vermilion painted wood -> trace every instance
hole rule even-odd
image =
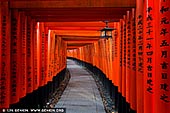
[[[54,75],[53,76],[54,72],[54,70],[53,72],[54,68],[54,52],[55,42],[55,38],[53,30],[50,35],[51,40],[50,41],[50,80],[51,82]],[[59,46],[60,46],[60,45],[59,44]],[[60,63],[59,62],[59,64],[60,64]]]
[[[41,77],[41,73],[42,69],[41,71],[42,63],[41,65],[42,61],[42,53],[41,55],[42,51],[42,39],[40,33],[41,33],[41,29],[42,23],[38,22],[40,23],[37,23],[37,35],[36,33],[37,37],[36,36],[37,40],[37,75],[38,83],[38,87],[42,86]]]
[[[113,31],[112,36],[113,34],[112,43],[112,56],[113,54],[112,58],[112,62],[113,68],[112,67],[113,72],[112,79],[114,85],[115,85],[117,81],[116,80],[117,75],[116,72],[117,72],[116,69],[117,71],[116,67],[116,63],[117,57],[116,52],[117,54],[117,48],[116,50],[117,46],[116,44],[117,44],[116,40],[117,42],[117,29]],[[114,23],[114,28],[117,28],[116,23]]]
[[[123,49],[124,51],[123,46],[123,38],[124,40],[123,35],[123,27],[124,29],[123,24],[123,19],[120,19],[120,23],[119,21],[120,25],[120,52],[121,50],[120,57],[120,69],[121,67],[120,73],[121,73],[119,86],[121,87],[118,87],[118,91],[122,94],[123,89],[122,88],[123,82],[122,84],[123,80],[122,82],[123,76]]]
[[[27,53],[27,18],[24,13],[25,12],[20,12],[20,18],[21,20],[19,28],[20,26],[20,33],[19,37],[20,36],[19,38],[21,39],[21,44],[18,45],[20,45],[19,49],[21,50],[21,55],[20,57],[21,61],[20,61],[21,63],[20,68],[21,68],[20,72],[21,70],[20,83],[21,81],[20,88],[20,96],[21,98],[25,96],[26,94],[27,89],[26,84],[27,86],[26,82],[27,84],[27,75],[26,77],[27,73],[27,63],[26,59],[27,60],[26,56],[30,54],[28,53],[29,51]]]
[[[100,8],[105,7],[113,7],[118,8],[123,7],[127,8],[128,7],[135,7],[135,2],[137,1],[133,0],[124,0],[118,1],[116,0],[112,1],[114,0],[110,0],[104,1],[106,0],[95,0],[91,1],[81,0],[82,1],[76,0],[65,0],[64,2],[62,1],[57,1],[53,0],[53,1],[46,0],[40,1],[42,0],[34,0],[34,2],[31,0],[21,1],[23,0],[18,0],[16,1],[10,1],[10,8],[19,8],[28,9],[33,8],[38,9],[36,8],[42,9],[47,8],[45,9],[52,8],[71,8],[69,7],[75,8],[79,8],[83,7],[87,8],[96,7]]]
[[[39,83],[38,70],[38,39],[36,38],[38,38],[37,34],[39,27],[39,23],[37,23],[35,22],[33,26],[33,32],[34,30],[33,34],[34,32],[33,38],[34,36],[34,75],[33,77],[34,81],[33,83],[34,87],[34,91],[35,90],[39,87]]]
[[[109,80],[112,80],[113,73],[112,70],[113,66],[112,65],[112,39],[110,37],[108,40],[107,46],[108,44],[108,70],[109,68],[108,72],[108,76]]]
[[[127,75],[125,77],[126,81],[126,100],[129,104],[130,102],[130,86],[131,72],[131,64],[130,66],[131,62],[130,54],[131,50],[130,46],[131,44],[131,24],[130,17],[131,19],[130,15],[132,15],[130,13],[132,12],[128,11],[127,12],[126,19],[125,23],[126,21],[126,39],[124,40],[126,40],[125,44],[126,42],[125,46],[126,52],[126,56],[125,54],[126,58],[126,65],[125,66],[126,70],[125,74]]]
[[[10,61],[11,65],[10,84],[11,82],[10,86],[11,90],[10,88],[10,104],[14,104],[18,102],[20,97],[20,93],[21,83],[20,79],[21,75],[21,69],[20,71],[21,61],[21,51],[20,46],[21,42],[20,33],[20,16],[18,10],[12,10],[11,13],[11,49],[10,53],[11,51]]]
[[[135,15],[135,9],[132,9],[131,18],[130,17],[131,25],[131,41],[130,50],[131,48],[130,54],[131,62],[130,66],[131,64],[130,68],[131,70],[130,77],[130,105],[131,109],[135,110],[136,112],[136,99],[137,101],[136,94],[136,30]]]
[[[26,31],[27,39],[27,45],[26,43],[27,47],[27,54],[26,59],[27,57],[26,61],[27,59],[27,72],[26,79],[27,89],[26,87],[27,93],[31,93],[33,90],[33,78],[34,72],[33,68],[34,70],[34,64],[33,66],[34,60],[33,54],[34,48],[34,43],[33,28],[33,19],[32,21],[31,17],[28,16],[27,19],[27,33]]]
[[[124,14],[124,17],[121,24],[122,24],[123,28],[123,36],[122,34],[123,38],[123,45],[122,48],[123,46],[122,59],[123,59],[122,62],[123,62],[122,65],[122,96],[125,97],[126,97],[126,17]]]
[[[55,48],[54,53],[55,51],[54,58],[54,65],[55,69],[54,67],[55,73],[58,73],[59,71],[59,64],[58,66],[59,63],[59,59],[58,61],[59,57],[58,59],[59,53],[58,54],[59,47],[58,43],[59,45],[58,41],[59,40],[57,39],[61,37],[57,37],[55,39]]]
[[[170,38],[170,1],[168,0],[159,0],[158,2],[154,2],[154,7],[155,17],[154,15],[155,23],[155,38],[156,42],[155,47],[155,59],[156,63],[154,81],[154,89],[155,87],[154,94],[153,109],[153,113],[165,113],[170,112],[170,76],[169,78],[170,69],[169,65],[170,59],[169,60],[170,41],[169,36]]]
[[[0,109],[3,108],[9,108],[10,102],[10,93],[11,95],[10,88],[10,68],[11,70],[10,61],[10,42],[11,42],[10,38],[10,34],[8,30],[10,29],[10,21],[11,17],[10,16],[10,12],[8,8],[8,3],[6,2],[0,2],[0,55],[1,53],[0,60],[0,88],[1,86],[0,95]]]
[[[44,60],[45,66],[45,84],[49,83],[48,82],[48,27],[45,27],[45,34],[44,32],[45,36],[45,40],[44,38],[45,42],[44,45],[45,43],[45,62]]]
[[[83,29],[84,28],[89,27],[90,28],[94,28],[98,27],[101,28],[105,27],[105,25],[104,21],[96,21],[92,22],[94,21],[90,22],[92,21],[88,22],[87,21],[83,22],[71,22],[65,21],[67,22],[45,22],[45,26],[48,27],[62,27],[60,28],[65,27],[74,27],[72,28],[76,27],[74,28],[81,27],[82,27],[82,31]],[[112,21],[108,23],[109,27],[113,27],[113,22]]]
[[[2,5],[1,7],[1,1],[0,3],[0,28],[2,29],[2,8],[1,10]],[[3,93],[0,91],[0,98],[1,102],[0,102],[1,104],[0,105],[3,106],[1,105],[5,106],[2,104],[6,103],[1,101],[6,101],[4,100],[6,99],[3,100],[2,98],[1,100],[2,96]],[[1,49],[2,41],[2,35],[0,35],[0,54],[2,51],[2,47]],[[0,81],[2,77],[2,73],[1,75],[2,71],[0,69]],[[1,30],[0,29],[0,34],[2,34],[2,30]],[[0,62],[2,62],[1,57],[0,58]],[[2,68],[1,64],[0,63],[0,68]],[[1,82],[2,82],[2,81],[1,80]],[[4,85],[4,84],[3,83],[3,85]],[[8,104],[9,104],[9,103],[8,102]]]
[[[116,45],[115,43],[116,49],[115,50],[116,54],[115,52],[116,56],[115,54],[116,59],[115,57],[116,63],[116,65],[115,68],[116,66],[115,70],[116,74],[116,78],[115,85],[119,87],[122,87],[120,86],[121,80],[121,73],[120,58],[121,51],[120,48],[120,40],[121,42],[120,37],[121,39],[120,32],[120,22],[116,22],[116,26],[115,26],[117,30],[116,33],[117,36],[115,40]]]
[[[50,57],[51,43],[51,30],[48,30],[48,44],[47,57],[48,61],[47,59],[47,80],[50,81],[51,81],[50,78],[51,74],[50,76],[51,73],[50,68]]]
[[[44,27],[44,23],[42,22],[40,23],[39,32],[39,44],[40,42],[39,47],[40,47],[39,50],[40,54],[39,52],[40,55],[39,60],[40,58],[39,66],[40,70],[39,74],[40,72],[39,79],[40,86],[43,86],[45,83],[45,36]]]
[[[136,89],[137,101],[136,99],[137,103],[137,112],[140,113],[144,113],[144,86],[143,87],[144,83],[144,65],[143,62],[144,64],[143,54],[144,56],[143,51],[144,51],[143,44],[144,39],[143,38],[143,11],[144,9],[143,4],[144,4],[143,0],[136,0]]]
[[[155,82],[157,81],[154,81],[155,69],[156,69],[155,64],[155,52],[157,52],[153,50],[157,49],[155,47],[155,29],[153,28],[157,27],[154,25],[155,21],[155,13],[154,0],[144,0],[144,11],[143,9],[144,17],[144,29],[143,34],[144,32],[144,44],[143,49],[144,47],[144,54],[143,52],[144,58],[144,113],[154,113],[153,110],[153,95],[155,92]]]

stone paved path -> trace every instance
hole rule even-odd
[[[58,103],[55,106],[55,108],[66,108],[66,113],[105,113],[105,112],[102,100],[95,82],[92,76],[84,69],[71,60],[67,60],[67,68],[69,69],[71,76],[70,80]]]

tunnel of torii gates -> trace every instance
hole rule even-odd
[[[63,1],[59,0],[53,0],[49,1],[45,0],[24,0],[1,0],[0,5],[0,108],[9,108],[13,105],[18,103],[23,98],[52,82],[55,77],[66,68],[66,59],[67,57],[87,64],[101,71],[117,90],[122,100],[124,100],[130,108],[138,113],[170,113],[170,0],[85,0],[67,0]],[[100,38],[100,29],[105,27],[104,19],[109,21],[109,27],[114,28],[112,38],[106,39]]]

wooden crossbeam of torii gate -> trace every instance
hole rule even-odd
[[[61,8],[65,7],[63,8],[70,7],[135,7],[135,5],[136,1],[134,0],[120,0],[122,1],[116,0],[106,0],[108,1],[104,0],[92,0],[94,1],[88,0],[64,0],[66,1],[54,0],[50,1],[46,0],[34,0],[34,2],[31,0],[27,0],[23,1],[19,0],[14,0],[16,1],[10,1],[10,8]]]

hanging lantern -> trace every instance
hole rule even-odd
[[[106,27],[100,30],[101,32],[101,38],[112,38],[112,32],[114,29],[113,28],[109,28],[108,25],[108,21],[105,21],[106,25]]]

